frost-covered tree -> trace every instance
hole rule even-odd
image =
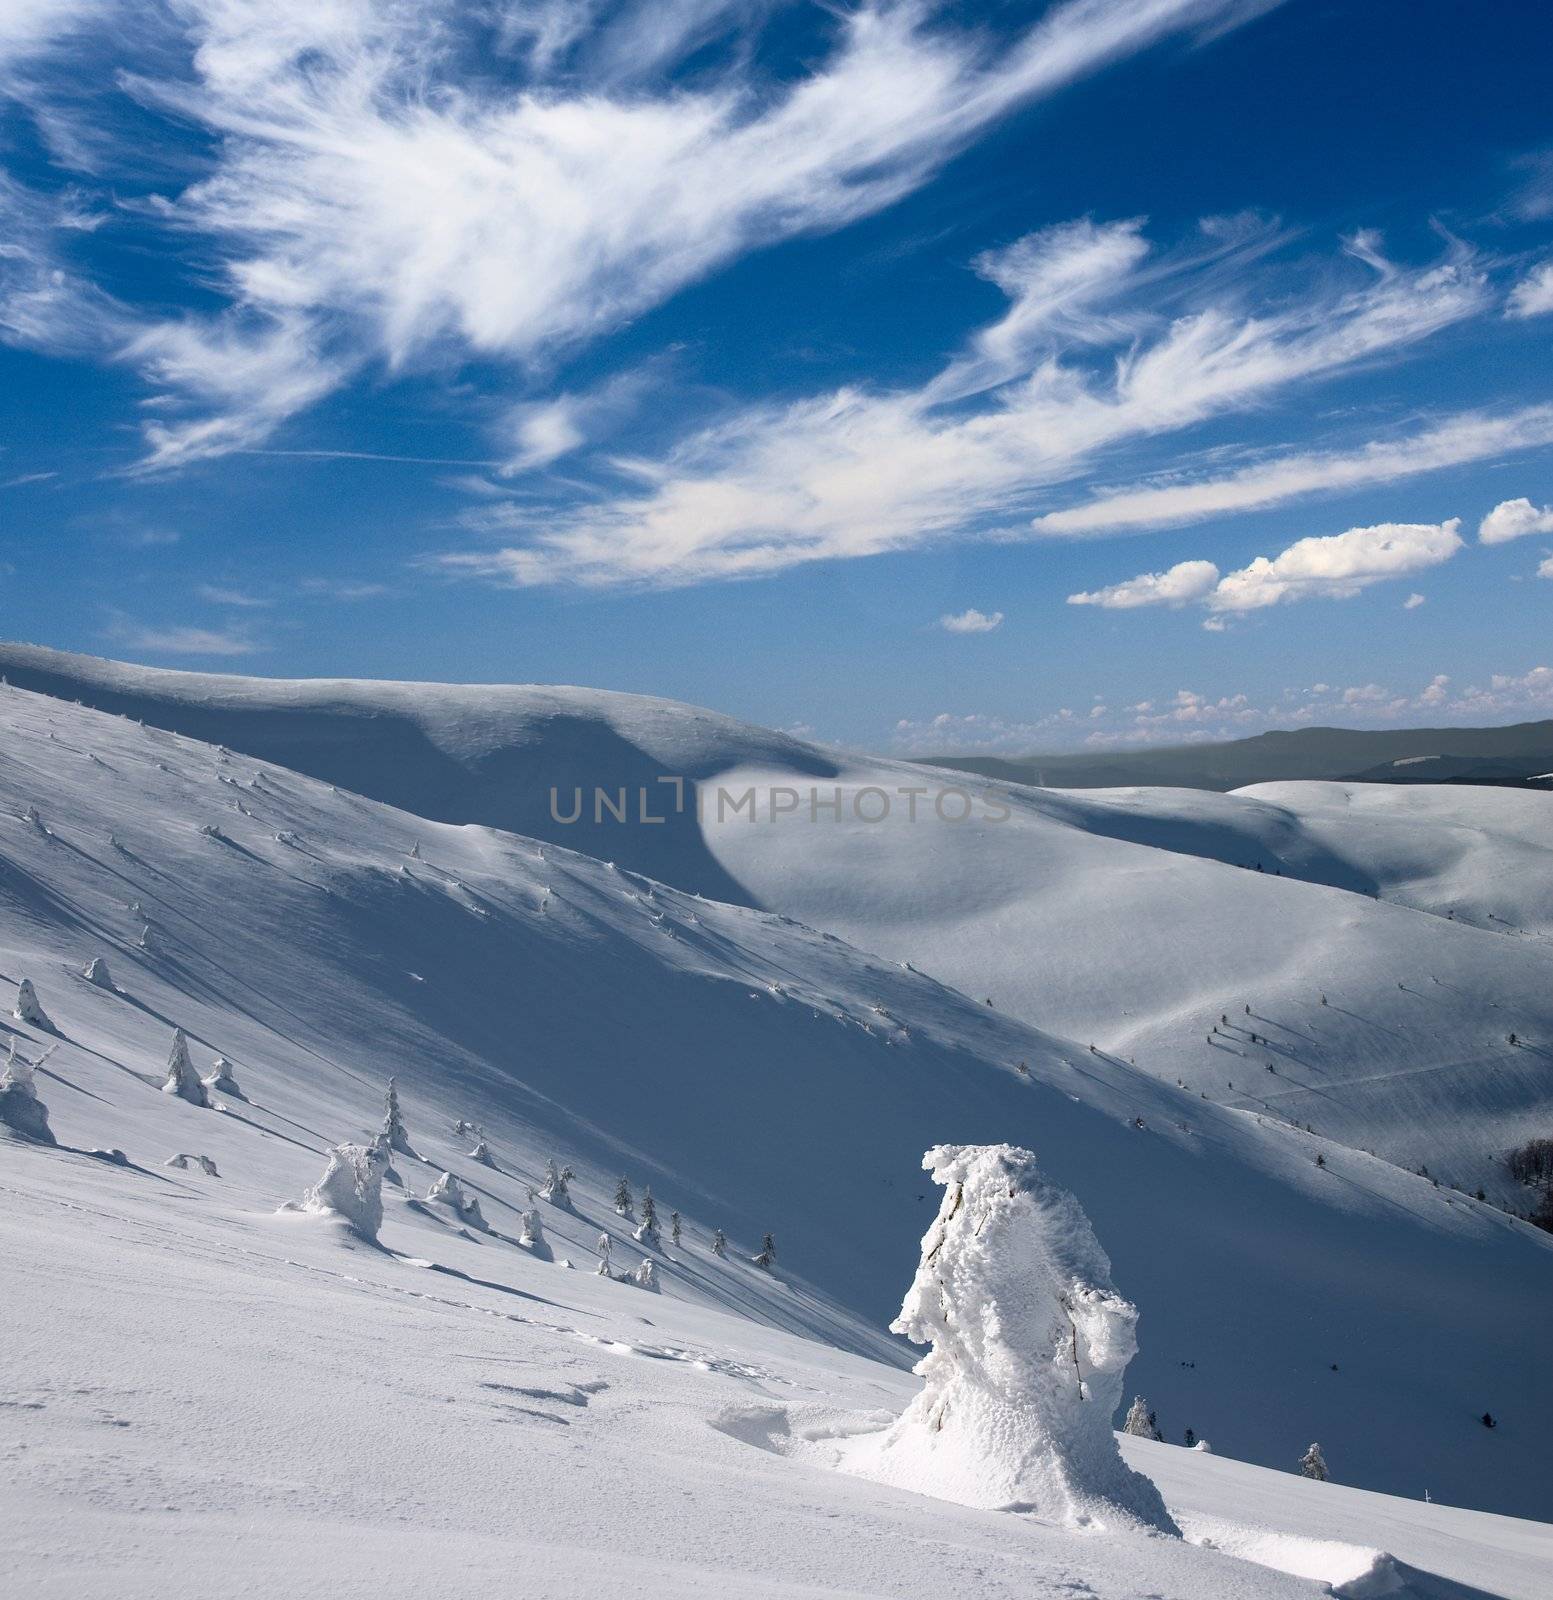
[[[30,1025],[51,1030],[53,1025],[39,1002],[32,980],[24,977],[20,980],[13,1010],[14,1018]]]
[[[559,1166],[553,1157],[546,1160],[546,1180],[541,1193],[543,1198],[558,1206],[570,1206],[569,1181],[575,1174],[570,1166]]]
[[[1111,1427],[1128,1363],[1136,1351],[1136,1309],[1115,1291],[1107,1258],[1075,1197],[1041,1177],[1033,1154],[1015,1146],[940,1146],[926,1153],[923,1164],[946,1190],[939,1213],[924,1239],[918,1272],[891,1329],[933,1349],[915,1367],[925,1387],[897,1423],[882,1436],[869,1471],[894,1482],[975,1507],[1024,1507],[1043,1520],[1087,1528],[1140,1527],[1178,1534],[1155,1485],[1123,1463]]]
[[[520,1243],[531,1246],[541,1245],[545,1242],[540,1214],[536,1209],[528,1209],[521,1214],[521,1224]]]
[[[483,1137],[479,1137],[473,1148],[469,1151],[469,1159],[476,1161],[484,1165],[494,1166],[494,1159],[487,1140]]]
[[[181,1028],[176,1028],[170,1052],[162,1092],[180,1097],[194,1105],[208,1108],[209,1100],[205,1086],[198,1077],[190,1059],[186,1035]]]
[[[660,1237],[656,1209],[650,1186],[643,1193],[640,1225],[635,1231],[634,1238],[640,1243],[649,1244],[655,1247],[660,1243]]]
[[[769,1232],[764,1235],[762,1248],[756,1255],[751,1258],[752,1263],[768,1271],[773,1267],[776,1257],[776,1249],[773,1235]]]
[[[672,1210],[670,1220],[671,1241],[673,1245],[677,1246],[681,1243],[682,1221],[680,1214],[677,1210]]]
[[[13,1037],[9,1044],[8,1056],[0,1076],[0,1123],[17,1133],[42,1144],[53,1145],[57,1143],[49,1124],[47,1109],[37,1093],[34,1072],[35,1064],[18,1054]]]
[[[362,1238],[375,1242],[382,1222],[381,1184],[386,1170],[386,1158],[377,1145],[343,1143],[330,1150],[328,1164],[322,1178],[306,1192],[300,1204],[287,1207],[310,1213],[339,1216]]]
[[[618,1181],[614,1198],[614,1208],[619,1215],[630,1217],[633,1213],[633,1208],[631,1192],[627,1178],[622,1175]]]
[[[106,959],[100,956],[91,959],[84,970],[83,977],[89,982],[97,986],[110,991],[114,990],[115,986],[111,977]]]
[[[635,1276],[635,1281],[640,1287],[656,1292],[659,1288],[655,1265],[651,1259],[644,1257],[638,1266]]]
[[[461,1221],[481,1231],[488,1231],[477,1199],[465,1193],[458,1179],[451,1173],[443,1171],[425,1195],[425,1203],[440,1205],[452,1210]]]
[[[207,1091],[218,1091],[238,1100],[246,1099],[234,1075],[231,1063],[223,1056],[216,1056],[212,1071],[203,1081]]]
[[[1163,1436],[1158,1427],[1155,1413],[1141,1396],[1135,1396],[1124,1422],[1122,1431],[1128,1435],[1158,1440],[1162,1440]]]
[[[725,1259],[727,1255],[727,1242],[725,1234],[721,1228],[716,1228],[714,1232],[711,1247],[714,1255]]]
[[[599,1257],[598,1265],[596,1271],[599,1276],[612,1277],[610,1262],[612,1243],[611,1237],[606,1232],[600,1232],[596,1242],[596,1247]]]
[[[399,1103],[395,1078],[391,1076],[388,1082],[385,1097],[385,1111],[382,1126],[382,1134],[387,1137],[388,1149],[419,1159],[409,1142]]]
[[[1305,1477],[1319,1481],[1329,1481],[1329,1471],[1319,1444],[1313,1441],[1299,1462],[1300,1473]]]

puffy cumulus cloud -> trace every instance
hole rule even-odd
[[[1415,610],[1426,604],[1426,596],[1421,593],[1415,592],[1408,595],[1403,604],[1403,609],[1410,611]]]
[[[1107,609],[1132,609],[1146,606],[1167,605],[1177,607],[1207,597],[1219,582],[1221,573],[1214,563],[1204,560],[1189,560],[1176,564],[1164,572],[1142,574],[1132,579],[1094,591],[1071,594],[1066,598],[1069,605],[1095,606]]]
[[[1549,555],[1538,565],[1537,576],[1544,579],[1553,579],[1553,555]]]
[[[1004,622],[1004,613],[998,611],[987,614],[972,607],[961,613],[943,615],[939,620],[939,626],[945,631],[955,634],[976,634],[994,632]]]
[[[1482,519],[1478,532],[1479,543],[1487,545],[1501,544],[1530,535],[1553,533],[1553,507],[1537,508],[1529,498],[1522,497],[1501,502]]]
[[[1273,558],[1259,557],[1243,569],[1224,575],[1207,599],[1219,611],[1248,611],[1287,602],[1317,598],[1348,599],[1375,583],[1421,571],[1446,561],[1462,547],[1459,518],[1436,524],[1386,524],[1352,529],[1339,535],[1304,537]]]
[[[1512,289],[1505,312],[1513,318],[1524,318],[1553,312],[1553,261],[1540,265]]]
[[[1316,598],[1347,599],[1376,583],[1424,570],[1447,560],[1462,547],[1459,518],[1438,524],[1386,524],[1352,529],[1342,534],[1302,538],[1273,558],[1259,557],[1245,567],[1222,575],[1212,562],[1201,560],[1181,562],[1162,573],[1147,573],[1099,590],[1070,595],[1067,603],[1115,609],[1202,604],[1215,613],[1202,624],[1211,632],[1225,631],[1227,614],[1255,610],[1286,602]],[[1417,594],[1406,602],[1409,608],[1425,603]]]

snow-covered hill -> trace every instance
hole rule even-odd
[[[1194,790],[1008,791],[1008,820],[991,821],[997,787],[962,774],[828,751],[691,707],[592,690],[247,679],[161,671],[6,644],[0,666],[12,681],[224,743],[439,820],[484,823],[559,841],[687,889],[784,913],[929,974],[1036,1026],[1111,1050],[1167,1084],[1293,1122],[1515,1207],[1527,1202],[1503,1171],[1504,1151],[1553,1129],[1553,796],[1484,789],[1317,784],[1273,784],[1227,796]],[[931,798],[944,785],[965,785],[972,821],[938,821]],[[873,788],[892,797],[888,821],[858,821],[852,803]],[[675,811],[673,778],[700,789],[703,806]],[[594,798],[598,789],[626,811],[623,823]],[[759,815],[732,807],[753,786]],[[910,821],[909,788],[930,790]],[[771,799],[797,806],[771,821]],[[841,820],[826,804],[841,787]]]
[[[929,1211],[917,1159],[932,1142],[1019,1140],[1080,1197],[1113,1257],[1118,1282],[1144,1309],[1143,1353],[1132,1374],[1174,1435],[1189,1425],[1234,1457],[1283,1465],[1318,1436],[1348,1482],[1516,1512],[1545,1513],[1553,1392],[1532,1335],[1553,1309],[1553,1241],[1493,1210],[1374,1159],[1176,1089],[780,916],[704,901],[572,852],[479,827],[440,825],[199,742],[11,688],[0,692],[0,981],[32,979],[57,1031],[5,1022],[27,1054],[59,1044],[38,1075],[59,1138],[71,1148],[121,1146],[136,1166],[110,1169],[67,1153],[5,1147],[13,1238],[44,1306],[55,1236],[97,1233],[139,1250],[228,1259],[222,1270],[280,1271],[301,1236],[270,1213],[318,1177],[327,1145],[375,1125],[385,1078],[398,1074],[413,1138],[428,1160],[404,1174],[419,1194],[447,1167],[477,1195],[495,1234],[463,1238],[439,1208],[391,1202],[383,1240],[407,1272],[489,1282],[510,1311],[556,1295],[557,1268],[510,1242],[548,1154],[577,1166],[575,1215],[544,1208],[551,1251],[591,1270],[599,1229],[613,1233],[617,1268],[642,1254],[608,1203],[620,1171],[686,1217],[690,1243],[660,1252],[661,1293],[600,1284],[636,1317],[729,1314],[896,1361],[884,1338]],[[174,1024],[187,1029],[198,1059],[226,1056],[248,1098],[205,1112],[157,1091]],[[485,1129],[497,1166],[482,1167],[449,1132],[456,1117]],[[178,1151],[213,1156],[221,1179],[162,1168]],[[775,1279],[746,1262],[768,1228],[781,1251]],[[107,957],[115,990],[80,976],[94,956]],[[715,1260],[706,1240],[725,1227],[736,1259]],[[198,1360],[222,1360],[197,1333]]]

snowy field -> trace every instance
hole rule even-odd
[[[1294,785],[1233,796],[1024,794],[1011,821],[974,832],[680,825],[607,831],[575,839],[532,803],[533,779],[562,747],[578,784],[657,774],[808,773],[850,785],[888,770],[665,703],[564,691],[506,691],[481,720],[479,691],[268,686],[82,665],[66,699],[29,692],[8,646],[0,709],[0,1040],[33,1061],[57,1148],[0,1132],[5,1566],[25,1594],[1171,1595],[1540,1596],[1553,1591],[1553,1530],[1553,1455],[1553,1387],[1539,1334],[1553,1314],[1553,1238],[1386,1158],[1421,1117],[1432,1172],[1485,1182],[1510,1129],[1547,1130],[1548,842],[1526,795]],[[1123,1395],[1146,1394],[1170,1443],[1127,1439],[1127,1460],[1156,1483],[1184,1539],[957,1504],[855,1470],[923,1386],[888,1328],[939,1198],[919,1159],[944,1139],[1024,1144],[1081,1203],[1142,1323]],[[332,1218],[294,1210],[339,1141],[372,1135],[394,1074],[407,1125],[375,1245]],[[1246,1051],[1299,1025],[1311,1037],[1273,1060],[1302,1082],[1233,1095],[1191,1075],[1188,1047]],[[177,1026],[202,1077],[230,1064],[207,1107],[161,1092]],[[1461,1054],[1428,1097],[1402,1088],[1436,1051]],[[1228,1012],[1256,964],[1257,988],[1211,1046],[1198,1014]],[[135,694],[146,725],[69,701]],[[539,1197],[550,1159],[575,1170],[566,1204]],[[1294,1475],[1311,1439],[1321,1441],[1334,1483]],[[427,1197],[449,1171],[480,1213]],[[1362,1096],[1364,1063],[1397,1076],[1387,1098]],[[48,1020],[10,1015],[25,977]],[[443,761],[405,760],[409,726]],[[639,1239],[650,1184],[661,1232]],[[198,717],[204,741],[160,726]]]

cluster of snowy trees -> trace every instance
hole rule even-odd
[[[1506,1164],[1510,1175],[1517,1182],[1531,1189],[1537,1199],[1528,1219],[1536,1226],[1553,1233],[1553,1138],[1535,1138],[1507,1153]]]
[[[661,1232],[657,1205],[649,1185],[643,1191],[639,1224],[632,1233],[638,1243],[653,1249],[661,1248]],[[617,1182],[613,1198],[615,1213],[628,1220],[638,1221],[630,1181],[623,1174]],[[774,1267],[777,1253],[773,1234],[765,1233],[761,1250],[749,1259],[753,1264],[769,1271]],[[683,1238],[683,1221],[679,1212],[675,1210],[670,1212],[669,1225],[671,1244],[680,1246]],[[722,1228],[713,1230],[710,1247],[714,1255],[727,1259],[728,1243]],[[546,1165],[553,1172],[553,1161]],[[599,1271],[605,1271],[602,1261]]]

